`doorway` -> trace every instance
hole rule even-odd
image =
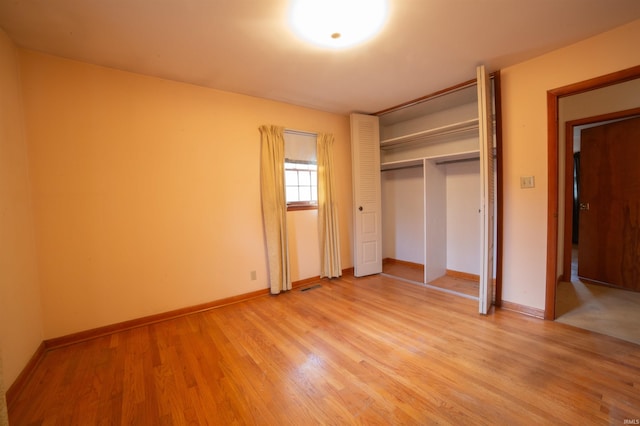
[[[636,204],[638,194],[632,195],[634,182],[638,182],[635,187],[640,187],[640,179],[637,175],[634,160],[639,154],[626,151],[615,153],[616,147],[607,146],[606,139],[595,140],[600,144],[595,163],[589,156],[588,138],[585,152],[585,136],[600,134],[611,127],[622,128],[632,124],[638,125],[640,108],[568,121],[566,125],[565,162],[565,184],[564,253],[563,273],[556,288],[556,321],[597,332],[640,344],[640,329],[636,326],[640,320],[640,292],[633,292],[620,287],[619,278],[607,277],[613,265],[616,273],[625,264],[622,253],[625,242],[617,241],[613,244],[607,244],[605,240],[612,238],[621,239],[632,234],[621,229],[624,217],[607,219],[606,215],[612,213],[619,215],[624,209],[612,205],[625,199],[627,204]],[[631,170],[633,176],[624,178],[622,182],[611,177],[611,171],[602,170],[602,160],[608,162],[605,167],[615,167],[617,171],[625,169],[620,158],[632,159]],[[594,203],[588,187],[606,191],[605,196],[613,199]],[[631,150],[637,150],[637,137],[632,139]],[[603,204],[610,211],[601,217]],[[636,259],[631,265],[631,273],[637,266],[637,252]],[[582,158],[581,154],[587,154],[584,164],[577,158]],[[597,218],[596,222],[587,227],[585,221],[592,221]],[[631,279],[629,284],[637,284],[637,277]],[[618,142],[619,136],[613,141]]]
[[[571,264],[571,254],[567,255],[567,250],[564,242],[568,234],[570,239],[570,229],[571,219],[566,219],[572,213],[571,208],[565,208],[566,193],[572,189],[565,184],[565,174],[561,173],[561,168],[564,169],[564,164],[561,160],[566,158],[565,153],[565,145],[560,143],[560,131],[559,124],[567,120],[558,119],[561,114],[560,100],[606,87],[618,85],[640,78],[640,66],[622,71],[549,91],[548,95],[549,157],[548,230],[547,269],[545,311],[545,319],[556,320],[556,297],[558,282],[570,278]]]
[[[629,206],[613,205],[626,200],[626,204],[636,204],[632,201],[639,199],[637,191],[640,185],[635,159],[639,157],[637,139],[629,136],[629,130],[638,133],[640,126],[640,108],[568,121],[566,125],[565,162],[565,177],[564,262],[562,279],[569,282],[574,275],[596,282],[639,291],[636,262],[623,261],[637,255],[638,247],[628,247],[633,241],[625,241],[632,237],[629,227],[633,228],[635,220],[630,223],[627,217],[623,217]],[[588,141],[586,156],[583,162],[584,147],[585,135]],[[606,197],[593,206],[593,197]],[[602,225],[606,225],[608,232],[601,232]],[[581,182],[585,182],[589,185],[581,189]],[[582,240],[579,235],[587,233]],[[625,137],[620,137],[623,130]]]

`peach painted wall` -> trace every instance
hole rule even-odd
[[[38,280],[31,196],[28,169],[23,101],[21,96],[19,66],[17,50],[12,41],[0,29],[0,298],[0,355],[2,359],[2,388],[7,389],[25,366],[43,340],[42,309]]]
[[[640,65],[640,50],[637,45],[640,38],[640,19],[629,24],[539,57],[502,70],[502,88],[504,145],[503,150],[504,172],[504,195],[503,300],[544,310],[545,296],[547,205],[547,114],[546,97],[549,90],[635,66]],[[535,175],[535,189],[520,189],[519,177]]]
[[[260,142],[258,127],[262,124],[276,124],[299,130],[334,133],[336,141],[337,180],[349,184],[351,176],[348,117],[236,94],[114,70],[23,50],[21,59],[34,198],[40,274],[43,292],[45,339],[267,288],[266,257],[259,195],[259,164]],[[351,267],[351,184],[340,185],[338,194],[343,268]],[[258,279],[250,280],[255,269]]]

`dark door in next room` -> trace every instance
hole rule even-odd
[[[578,260],[578,275],[582,278],[640,292],[640,117],[621,121],[589,128],[582,131],[580,157],[580,202]]]

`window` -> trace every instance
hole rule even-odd
[[[285,131],[284,137],[285,141],[285,184],[287,207],[288,210],[292,210],[313,209],[317,208],[317,171],[316,148],[316,136],[314,135],[290,131]]]
[[[317,205],[317,164],[285,159],[285,173],[286,199],[288,205]]]

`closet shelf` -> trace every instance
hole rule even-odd
[[[403,144],[426,142],[439,137],[475,131],[477,133],[479,126],[479,121],[477,117],[473,119],[467,120],[450,124],[443,126],[422,131],[389,139],[381,140],[380,145],[381,149],[388,149]]]

